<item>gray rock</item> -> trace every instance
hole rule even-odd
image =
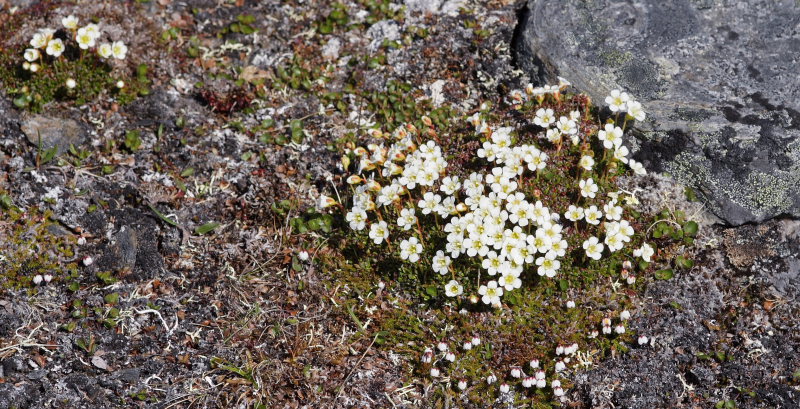
[[[57,147],[59,155],[69,150],[70,145],[79,146],[85,141],[86,133],[83,127],[76,121],[69,119],[49,117],[40,115],[36,115],[27,119],[22,123],[21,128],[30,144],[37,147],[41,145],[42,150],[47,150]]]
[[[652,170],[665,172],[699,192],[708,200],[710,210],[731,225],[762,221],[780,215],[800,216],[800,69],[797,58],[800,47],[800,33],[797,29],[800,8],[795,1],[738,1],[680,0],[667,2],[652,0],[615,1],[611,0],[554,2],[542,0],[530,0],[522,13],[514,44],[516,62],[537,82],[553,83],[559,75],[600,102],[611,89],[624,89],[643,104],[649,119],[635,125],[632,151]]]

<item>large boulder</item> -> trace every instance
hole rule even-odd
[[[534,81],[553,84],[560,75],[598,102],[612,89],[619,88],[627,91],[643,103],[649,119],[635,126],[631,149],[651,170],[668,173],[679,181],[693,188],[708,200],[709,209],[727,223],[734,225],[761,221],[781,215],[800,216],[800,32],[800,7],[795,0],[776,1],[646,0],[615,1],[611,0],[530,0],[521,15],[514,43],[515,57],[520,67],[528,72]]]

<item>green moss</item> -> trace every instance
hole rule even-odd
[[[73,275],[75,264],[63,261],[74,257],[74,242],[71,236],[62,236],[55,233],[58,224],[50,219],[52,215],[49,211],[43,212],[33,207],[24,210],[12,207],[0,212],[0,235],[3,239],[0,243],[0,294],[3,290],[28,288],[31,293],[37,290],[33,282],[34,276],[48,274],[53,275],[55,281]]]

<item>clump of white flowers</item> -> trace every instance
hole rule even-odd
[[[451,171],[442,148],[435,140],[435,131],[429,118],[423,117],[424,131],[408,124],[388,133],[373,129],[371,135],[384,141],[350,150],[357,161],[357,172],[346,179],[354,190],[352,206],[345,214],[351,230],[366,230],[374,243],[389,245],[396,239],[400,247],[394,249],[402,260],[416,264],[424,254],[434,254],[425,261],[436,274],[452,276],[445,289],[445,294],[454,297],[463,294],[462,280],[480,271],[488,280],[477,284],[475,288],[484,304],[500,307],[503,295],[520,288],[524,274],[531,272],[546,278],[558,277],[564,256],[572,250],[564,231],[592,228],[597,232],[582,243],[582,250],[591,260],[601,260],[604,255],[622,250],[634,234],[634,229],[624,217],[625,203],[633,201],[631,196],[623,200],[620,192],[603,193],[597,181],[588,174],[600,163],[606,165],[626,164],[638,174],[645,171],[627,156],[628,149],[623,144],[623,129],[612,123],[607,124],[594,135],[604,152],[592,152],[591,134],[580,132],[582,112],[557,113],[551,108],[537,109],[533,122],[542,129],[546,141],[560,147],[564,137],[581,152],[577,167],[588,175],[576,183],[576,201],[561,213],[553,209],[542,199],[531,195],[540,173],[548,167],[550,158],[542,146],[532,142],[519,143],[520,138],[512,127],[495,127],[487,123],[479,112],[469,119],[482,143],[474,154],[485,162],[486,170],[460,174]],[[447,235],[443,247],[431,248],[425,241],[426,232],[422,226],[436,225]],[[529,89],[511,96],[517,101],[561,92],[563,85]],[[613,92],[611,111],[625,110],[633,101],[625,93]],[[651,253],[645,243],[635,254],[648,261]],[[594,160],[599,155],[603,155],[601,162]]]
[[[463,159],[465,153],[441,143],[431,118],[421,117],[422,129],[407,123],[388,133],[376,128],[369,131],[374,143],[348,149],[343,165],[353,164],[355,172],[346,179],[352,190],[352,204],[343,210],[350,229],[367,234],[369,239],[415,269],[428,269],[444,279],[444,296],[502,309],[504,299],[530,281],[543,280],[563,281],[569,270],[593,268],[606,258],[624,260],[623,279],[633,285],[636,277],[628,271],[635,257],[649,263],[656,250],[635,234],[632,208],[639,202],[632,193],[615,189],[610,179],[627,171],[635,175],[647,174],[642,164],[630,158],[624,132],[629,121],[646,119],[640,104],[616,89],[605,101],[616,117],[599,126],[589,118],[588,104],[558,104],[568,83],[562,79],[561,84],[513,91],[508,101],[516,109],[529,106],[534,131],[490,124],[487,112],[478,112],[467,119],[474,129],[473,139],[478,139],[473,159]],[[537,358],[531,361],[530,373],[520,366],[514,366],[500,389],[503,394],[518,382],[521,390],[548,387],[545,369]],[[565,394],[560,377],[578,363],[578,344],[574,343],[557,347],[555,361],[548,367],[553,373],[549,388],[557,399]],[[437,354],[431,347],[422,354],[422,363],[431,364],[430,375],[437,379],[455,358],[455,352],[440,342]],[[612,329],[610,318],[602,321],[602,334],[613,336],[627,332],[621,321]],[[479,382],[465,378],[465,373],[454,373],[455,389],[464,390]],[[471,354],[478,343],[468,340],[456,343],[465,354]],[[325,208],[339,203],[329,197],[321,196],[318,207]],[[557,187],[543,183],[561,175]],[[484,382],[490,385],[499,379],[492,373]],[[600,331],[592,331],[587,338],[597,337]],[[571,300],[567,309],[576,308]],[[626,310],[622,321],[630,317]]]
[[[30,48],[26,49],[23,54],[24,61],[23,68],[34,73],[39,72],[44,63],[56,61],[66,52],[71,45],[78,48],[81,53],[87,50],[106,60],[110,59],[125,60],[128,49],[123,41],[103,41],[104,36],[98,24],[91,23],[79,28],[79,19],[71,14],[61,19],[61,24],[64,31],[60,32],[51,28],[43,28],[38,30],[29,41]]]

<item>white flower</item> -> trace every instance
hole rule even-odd
[[[559,386],[553,389],[554,396],[557,397],[562,397],[564,394],[564,390]]]
[[[452,195],[461,188],[461,184],[457,176],[448,176],[443,178],[441,183],[440,190],[448,195]]]
[[[648,243],[643,243],[640,248],[633,251],[633,255],[636,257],[640,257],[646,262],[651,262],[651,258],[655,252],[653,248]]]
[[[648,337],[644,335],[640,335],[637,340],[638,344],[641,345],[646,345],[649,341]]]
[[[600,220],[603,215],[601,211],[594,205],[593,205],[588,208],[584,210],[584,216],[586,221],[590,224],[595,225],[599,224]]]
[[[51,36],[41,31],[36,33],[35,33],[29,43],[33,48],[38,49],[46,47]]]
[[[566,369],[566,365],[564,361],[562,360],[558,360],[560,361],[557,361],[554,368],[556,372],[560,372]]]
[[[446,342],[442,341],[440,341],[437,345],[437,349],[442,352],[444,352],[448,350],[449,348]]]
[[[538,359],[534,359],[530,361],[529,364],[532,369],[536,369],[539,368],[540,363]]]
[[[572,135],[577,133],[577,127],[576,122],[566,117],[562,116],[557,124],[557,126],[561,133],[568,135]]]
[[[480,345],[481,341],[481,339],[476,335],[472,337],[471,342],[474,345],[472,346],[476,346]]]
[[[50,274],[45,274],[43,277],[45,283],[49,283],[53,278],[54,277]]]
[[[521,288],[521,280],[518,276],[509,273],[502,276],[499,281],[500,283],[506,291],[511,291],[517,288]]]
[[[308,252],[305,250],[303,250],[298,253],[298,258],[302,261],[307,261],[309,258],[310,257]]]
[[[644,167],[641,163],[636,161],[633,159],[629,159],[628,162],[628,166],[633,170],[635,174],[640,175],[645,175],[648,173],[647,172]]]
[[[577,207],[573,205],[570,205],[564,216],[567,219],[574,222],[580,220],[584,217],[584,209],[581,207]]]
[[[626,104],[630,99],[627,93],[616,90],[611,90],[610,95],[605,98],[605,102],[609,105],[609,109],[613,112],[626,111]]]
[[[542,276],[546,276],[550,278],[554,277],[560,267],[560,261],[555,259],[555,254],[548,252],[544,257],[540,257],[536,259],[536,265],[539,266],[537,270],[538,275]]]
[[[440,371],[438,368],[434,367],[430,369],[430,376],[433,377],[437,377],[440,375]]]
[[[627,310],[623,310],[620,314],[620,319],[624,321],[629,320],[631,317],[631,313]]]
[[[46,54],[53,56],[54,58],[58,58],[65,50],[64,42],[60,39],[53,39],[48,42],[46,49]]]
[[[464,390],[467,388],[467,380],[462,378],[462,379],[459,380],[458,384],[458,388],[463,391]]]
[[[31,63],[28,68],[30,71],[35,73],[36,72],[40,69],[40,65],[35,63]],[[27,61],[26,64],[28,64]]]
[[[595,163],[594,159],[590,156],[587,155],[583,155],[579,161],[579,166],[584,169],[588,171],[591,171]]]
[[[592,236],[588,240],[584,241],[582,246],[585,251],[587,256],[595,260],[600,260],[604,246],[601,242],[600,244],[597,237]]]
[[[621,128],[613,125],[614,124],[605,124],[604,129],[598,132],[598,140],[603,141],[603,145],[605,149],[611,149],[617,147],[621,145],[622,141],[623,132]]]
[[[400,216],[397,221],[398,226],[399,226],[405,230],[410,230],[417,222],[417,218],[414,214],[414,209],[408,208],[403,208],[401,212]]]
[[[96,39],[100,36],[100,32],[99,27],[97,24],[91,23],[82,28],[83,31],[91,36]]]
[[[33,62],[37,60],[41,57],[41,54],[38,49],[33,48],[31,49],[26,49],[24,53],[24,59],[29,62]]]
[[[503,294],[503,287],[498,288],[498,285],[496,281],[491,281],[485,285],[481,285],[478,291],[479,294],[482,295],[482,299],[483,303],[488,305],[492,305],[496,304],[500,302],[500,298]]]
[[[536,116],[533,121],[535,125],[539,126],[543,128],[547,128],[556,121],[554,115],[554,111],[551,109],[547,109],[541,108],[536,111]]]
[[[128,49],[126,45],[121,41],[114,41],[111,46],[113,55],[115,59],[121,59],[119,60],[125,59]]]
[[[615,232],[611,234],[607,234],[604,242],[608,247],[610,252],[614,252],[621,249],[624,245],[623,235]]]
[[[424,352],[421,357],[421,362],[424,363],[431,363],[434,355],[433,351],[429,348],[426,348]]]
[[[93,258],[90,256],[86,256],[82,259],[82,263],[85,265],[83,266],[89,266],[93,264]]]
[[[430,192],[424,193],[423,199],[418,202],[418,206],[422,209],[421,213],[425,215],[429,214],[437,209],[442,199],[440,195]]]
[[[42,283],[43,279],[42,275],[36,274],[38,275],[34,276],[33,280],[32,280],[35,285],[38,285]]]
[[[444,359],[450,362],[454,362],[456,358],[455,354],[451,351],[452,352],[447,352],[444,357]]]
[[[410,262],[414,263],[419,260],[419,255],[422,251],[422,247],[417,238],[412,236],[410,239],[404,240],[400,243],[401,253],[401,258]]]
[[[379,221],[379,222],[371,224],[370,228],[369,237],[373,240],[375,244],[381,244],[384,240],[388,238],[389,234],[388,226],[385,221]]]
[[[627,156],[629,153],[629,151],[627,147],[621,145],[616,147],[613,154],[614,158],[615,159],[623,163],[628,163],[628,159]]]
[[[325,195],[320,195],[319,199],[317,201],[317,207],[320,209],[324,209],[335,205],[338,204],[333,198]]]
[[[77,85],[76,81],[74,79],[70,78],[66,80],[65,84],[68,89],[74,89]]]
[[[438,250],[436,254],[432,260],[432,269],[436,272],[442,275],[446,274],[449,270],[449,266],[451,265],[451,258],[445,255],[443,251]]]
[[[501,393],[508,393],[510,390],[510,386],[506,383],[502,383],[504,384],[501,384],[499,389]]]
[[[581,196],[591,198],[595,197],[598,190],[598,186],[594,183],[593,178],[587,178],[589,179],[579,181],[579,184],[581,192]]]
[[[628,114],[636,120],[641,121],[645,120],[646,116],[645,112],[642,107],[641,103],[634,101],[628,101],[626,105]]]
[[[497,377],[496,376],[492,374],[492,375],[487,376],[486,380],[487,384],[491,385],[492,384],[497,381]]]
[[[622,334],[625,333],[625,329],[624,325],[620,324],[619,324],[615,327],[614,331],[618,334]]]
[[[362,230],[366,227],[367,216],[366,211],[358,207],[353,207],[351,211],[346,214],[346,219],[349,223],[350,228],[357,231]]]
[[[118,89],[120,89],[124,88],[125,85],[124,81],[120,80],[115,83],[117,84],[115,84]]]
[[[110,58],[113,54],[112,45],[109,43],[104,43],[99,46],[97,51],[99,56],[102,58],[106,59]],[[356,175],[352,175],[357,177],[359,177]]]
[[[87,49],[95,46],[96,38],[94,35],[87,31],[85,27],[78,29],[76,36],[76,41],[81,49]]]
[[[575,308],[575,302],[572,300],[568,300],[566,304],[566,308],[569,309]]]
[[[71,15],[61,19],[62,26],[70,30],[73,30],[77,28],[78,22],[78,18],[73,15]]]
[[[620,220],[622,215],[623,210],[621,206],[618,206],[613,202],[604,205],[604,209],[605,215],[607,220]]]
[[[533,386],[536,382],[536,380],[534,377],[530,376],[524,378],[521,384],[525,388],[529,388]]]

